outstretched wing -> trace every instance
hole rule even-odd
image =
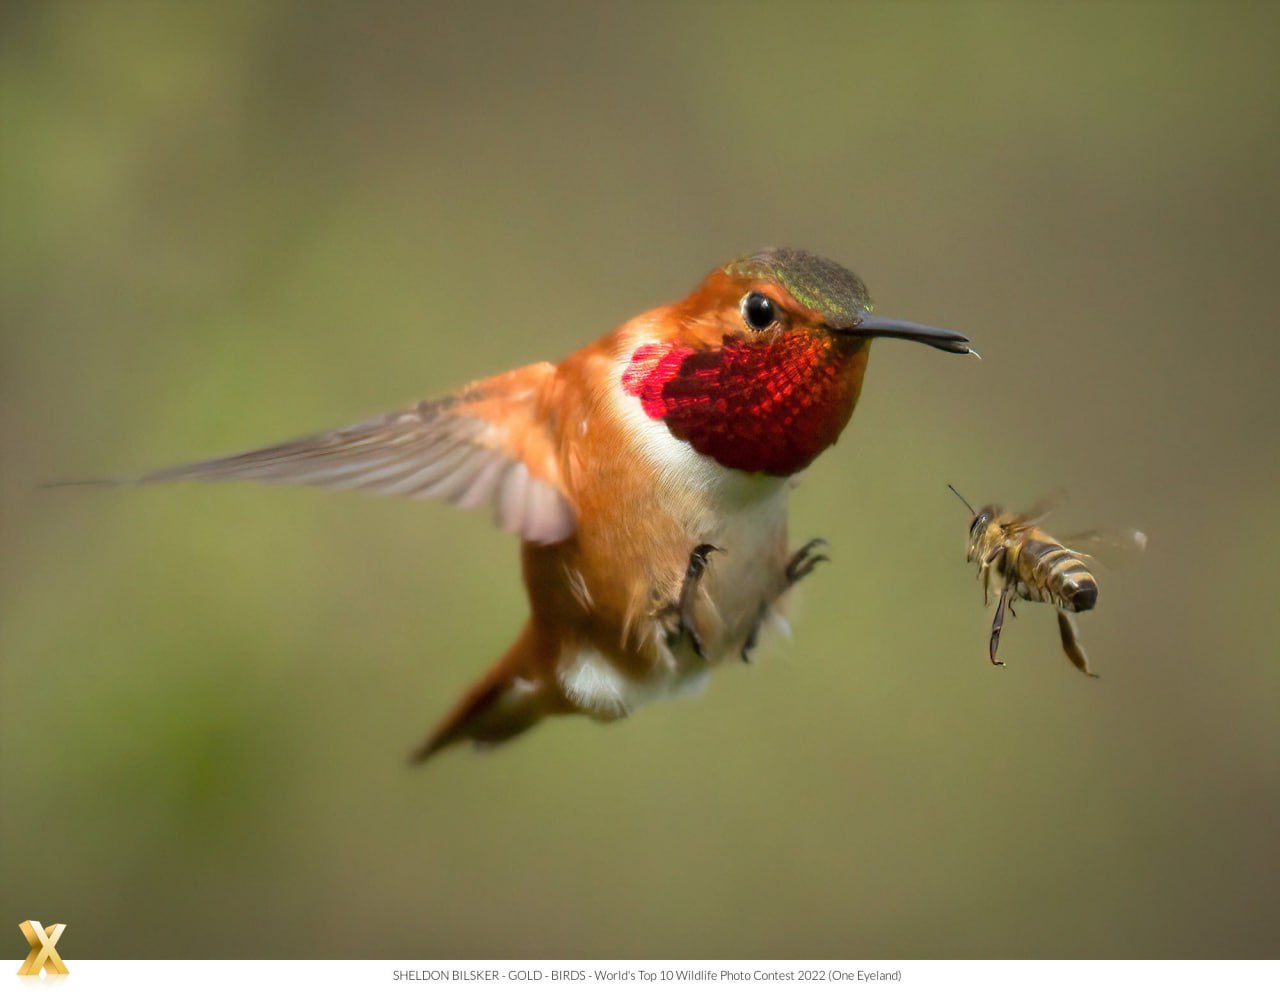
[[[1075,553],[1085,557],[1103,561],[1109,564],[1128,564],[1134,556],[1145,550],[1147,543],[1147,536],[1142,530],[1131,529],[1091,530],[1069,535],[1060,542]]]
[[[568,538],[576,528],[574,511],[563,488],[546,411],[546,400],[555,376],[555,365],[542,363],[480,381],[441,401],[427,402],[346,427],[239,454],[167,468],[125,481],[151,483],[187,480],[214,481],[248,480],[267,484],[296,484],[363,490],[421,498],[441,498],[466,508],[492,503],[498,525],[530,541],[547,545]]]

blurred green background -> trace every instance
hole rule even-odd
[[[575,957],[1274,956],[1280,952],[1280,676],[1274,624],[1280,548],[1276,339],[1280,211],[1280,15],[1268,4],[142,4],[8,3],[0,17],[3,362],[0,366],[0,921],[66,921],[65,956]],[[652,707],[613,727],[562,719],[489,756],[455,751],[418,770],[404,758],[469,680],[507,645],[525,616],[514,539],[446,506],[304,490],[179,486],[141,491],[38,490],[41,481],[141,470],[339,425],[531,360],[561,357],[643,309],[682,295],[717,263],[768,243],[807,246],[859,271],[885,313],[969,330],[984,362],[880,343],[854,423],[795,493],[793,538],[828,537],[836,559],[803,586],[790,642],[773,644],[754,667],[727,665],[700,698]],[[971,498],[1022,505],[1062,485],[1072,494],[1059,527],[1136,524],[1151,533],[1149,553],[1125,571],[1100,571],[1101,605],[1080,624],[1100,681],[1081,679],[1061,656],[1051,611],[1028,605],[1005,631],[1003,671],[985,661],[989,616],[962,550],[966,516],[945,483]],[[0,953],[22,956],[16,928]]]

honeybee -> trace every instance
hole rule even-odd
[[[1094,608],[1098,597],[1098,583],[1087,562],[1094,557],[1071,546],[1088,542],[1137,551],[1145,548],[1147,537],[1142,531],[1132,530],[1114,533],[1088,532],[1059,542],[1036,525],[1047,516],[1051,506],[1046,503],[1025,514],[1013,513],[996,504],[989,504],[976,511],[953,486],[948,486],[973,514],[969,529],[966,561],[977,563],[984,594],[984,603],[988,603],[993,575],[1001,590],[991,629],[989,652],[992,665],[1003,666],[996,655],[1006,610],[1015,617],[1014,601],[1042,602],[1054,605],[1063,649],[1075,668],[1094,679],[1072,615]]]

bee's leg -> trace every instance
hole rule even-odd
[[[694,652],[701,658],[705,658],[704,644],[696,628],[693,610],[701,578],[708,564],[709,555],[713,552],[720,552],[724,550],[711,544],[703,544],[694,548],[690,555],[678,599],[661,612],[675,621],[668,628],[667,640],[669,645],[683,635],[687,635]]]
[[[1011,597],[1012,587],[1007,585],[1002,591],[994,617],[991,632],[989,653],[991,664],[1002,667],[1005,664],[997,659],[997,651],[1001,632],[1003,627],[1005,610]]]
[[[1086,654],[1078,638],[1078,632],[1074,621],[1068,613],[1060,609],[1057,612],[1059,630],[1064,651],[1075,667],[1089,677],[1098,678],[1097,674],[1090,671]]]
[[[979,565],[979,571],[983,582],[984,600],[984,606],[989,605],[989,594],[990,578],[995,564],[1005,550],[1002,544],[991,552]]]

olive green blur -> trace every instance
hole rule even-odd
[[[1280,14],[1269,4],[348,4],[298,3],[10,3],[0,15],[0,419],[0,957],[22,957],[21,919],[67,923],[61,954],[76,957],[881,957],[1276,956],[1280,842],[1279,460]],[[792,542],[827,537],[833,558],[800,587],[791,641],[773,637],[751,666],[727,664],[701,697],[653,706],[611,727],[562,718],[488,755],[452,750],[420,769],[406,758],[464,686],[511,642],[525,615],[516,541],[477,512],[365,495],[238,485],[46,490],[41,482],[141,471],[338,426],[533,360],[559,358],[646,308],[680,297],[716,266],[767,245],[802,246],[865,278],[881,313],[967,331],[984,360],[877,341],[855,420],[794,493]],[[1083,678],[1063,659],[1051,609],[1024,603],[1005,627],[1000,670],[985,658],[991,614],[964,554],[968,515],[946,486],[1017,509],[1062,486],[1070,497],[1048,530],[1137,525],[1151,535],[1145,557],[1099,574],[1101,597],[1079,626],[1099,681]]]

